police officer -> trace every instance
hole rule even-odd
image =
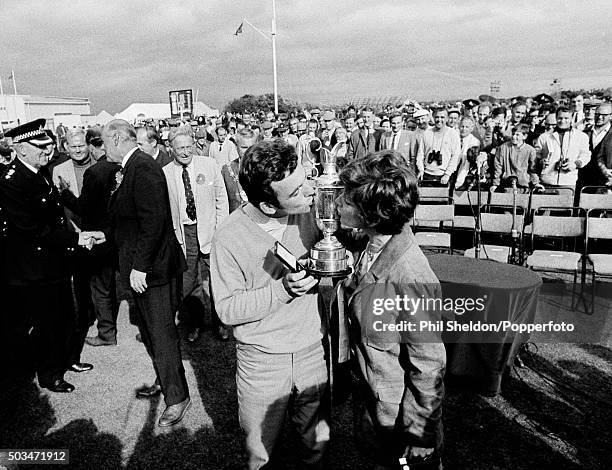
[[[63,226],[63,210],[59,202],[59,195],[44,167],[48,163],[53,143],[44,130],[45,119],[38,119],[10,130],[5,134],[12,139],[15,158],[0,179],[0,205],[3,217],[5,257],[2,268],[7,291],[8,307],[2,318],[2,329],[6,335],[4,356],[18,373],[22,374],[28,365],[27,356],[32,355],[39,385],[54,392],[73,392],[74,386],[64,380],[64,373],[70,365],[66,355],[67,343],[73,328],[74,314],[68,267],[69,256],[82,247],[89,248],[104,236],[97,232],[69,232]]]

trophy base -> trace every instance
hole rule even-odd
[[[352,269],[350,267],[343,270],[330,272],[328,271],[322,271],[311,268],[306,269],[306,272],[310,275],[317,277],[341,278],[347,277],[352,273]]]
[[[346,249],[340,245],[337,247],[321,249],[317,246],[310,250],[310,257],[307,270],[310,274],[322,277],[347,277],[351,272],[351,268],[347,267],[348,259],[346,253]]]

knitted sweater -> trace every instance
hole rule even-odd
[[[217,312],[222,322],[233,327],[234,335],[238,342],[254,346],[263,352],[272,353],[292,353],[313,345],[322,339],[323,328],[318,306],[317,288],[301,297],[292,298],[282,285],[282,278],[288,270],[273,254],[275,239],[261,228],[245,212],[243,207],[232,212],[217,230],[212,240],[211,259],[211,276],[213,295]],[[319,233],[311,214],[290,215],[281,243],[298,258],[305,257],[318,238]]]

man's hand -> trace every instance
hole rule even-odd
[[[424,459],[433,454],[434,452],[434,448],[427,448],[412,446],[408,446],[404,455],[408,460],[420,459]]]
[[[94,244],[98,245],[106,242],[106,237],[103,231],[92,231],[87,233],[91,234],[90,235],[94,240]]]
[[[306,270],[303,270],[296,273],[289,273],[285,275],[282,282],[287,292],[294,297],[299,297],[304,295],[318,283],[318,280],[307,274]]]
[[[60,193],[65,190],[69,190],[70,188],[70,183],[64,179],[63,180],[62,176],[58,175],[59,182],[57,185],[57,187]]]
[[[440,180],[440,183],[443,185],[447,185],[449,181],[450,177],[451,176],[445,175],[443,175]]]
[[[490,190],[491,193],[495,192],[495,190],[496,190],[498,186],[496,185],[491,185],[489,190]]]
[[[94,237],[93,239],[90,232],[79,232],[78,245],[83,247],[89,250],[91,250],[95,242]]]
[[[130,287],[136,292],[140,294],[144,293],[147,288],[146,277],[146,273],[142,272],[132,269],[130,273]]]
[[[81,232],[83,235],[89,239],[92,245],[96,245],[99,244],[106,242],[106,238],[104,233],[100,231],[87,231],[85,232]]]

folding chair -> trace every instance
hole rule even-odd
[[[574,251],[556,250],[533,250],[527,259],[526,263],[529,268],[535,271],[557,273],[573,274],[572,303],[572,308],[576,307],[574,302],[578,271],[582,271],[582,254],[576,251],[576,241],[584,237],[585,231],[585,225],[584,210],[574,207],[539,207],[533,214],[531,237],[531,246],[534,247],[534,237],[554,238],[564,240],[573,239],[573,245]]]
[[[450,190],[449,186],[429,186],[425,184],[423,185],[419,185],[419,195],[421,199],[425,198],[430,199],[428,198],[433,198],[450,197]]]
[[[591,313],[595,312],[595,301],[596,277],[612,279],[612,254],[601,254],[589,253],[589,239],[612,240],[612,210],[604,210],[592,209],[587,212],[586,225],[585,253],[589,262],[591,263],[592,287],[591,304],[592,308]]]
[[[508,236],[512,237],[512,230],[514,229],[518,236],[518,240],[519,260],[522,259],[521,253],[522,247],[522,236],[525,208],[517,205],[517,211],[513,227],[512,212],[512,206],[491,205],[483,206],[481,216],[481,233],[484,240],[485,234],[494,235],[500,237]],[[512,252],[512,247],[504,245],[481,244],[483,258],[505,263],[509,262]],[[475,258],[476,246],[465,251],[464,256]]]
[[[586,186],[581,189],[579,196],[579,201],[578,206],[586,210],[595,209],[612,209],[612,193],[609,187],[603,186]]]
[[[413,220],[413,226],[415,230],[415,237],[419,245],[424,248],[453,253],[451,239],[453,229],[454,205],[451,198],[445,197],[440,198],[429,198],[421,201],[416,208]],[[445,231],[450,223],[450,232]],[[419,231],[419,229],[427,229],[427,231]]]
[[[547,188],[543,193],[537,192],[533,189],[530,192],[529,204],[525,222],[524,233],[525,236],[530,235],[532,228],[531,223],[534,212],[542,207],[561,208],[568,208],[573,207],[574,197],[574,190],[567,187],[560,187],[558,188]],[[533,250],[533,246],[531,246],[529,250]],[[527,240],[532,241],[532,237]]]
[[[455,212],[452,225],[454,229],[474,230],[475,226],[475,220],[476,208],[478,204],[478,191],[455,191],[453,195],[453,200],[455,207]],[[481,207],[489,203],[489,193],[486,191],[481,191]]]

